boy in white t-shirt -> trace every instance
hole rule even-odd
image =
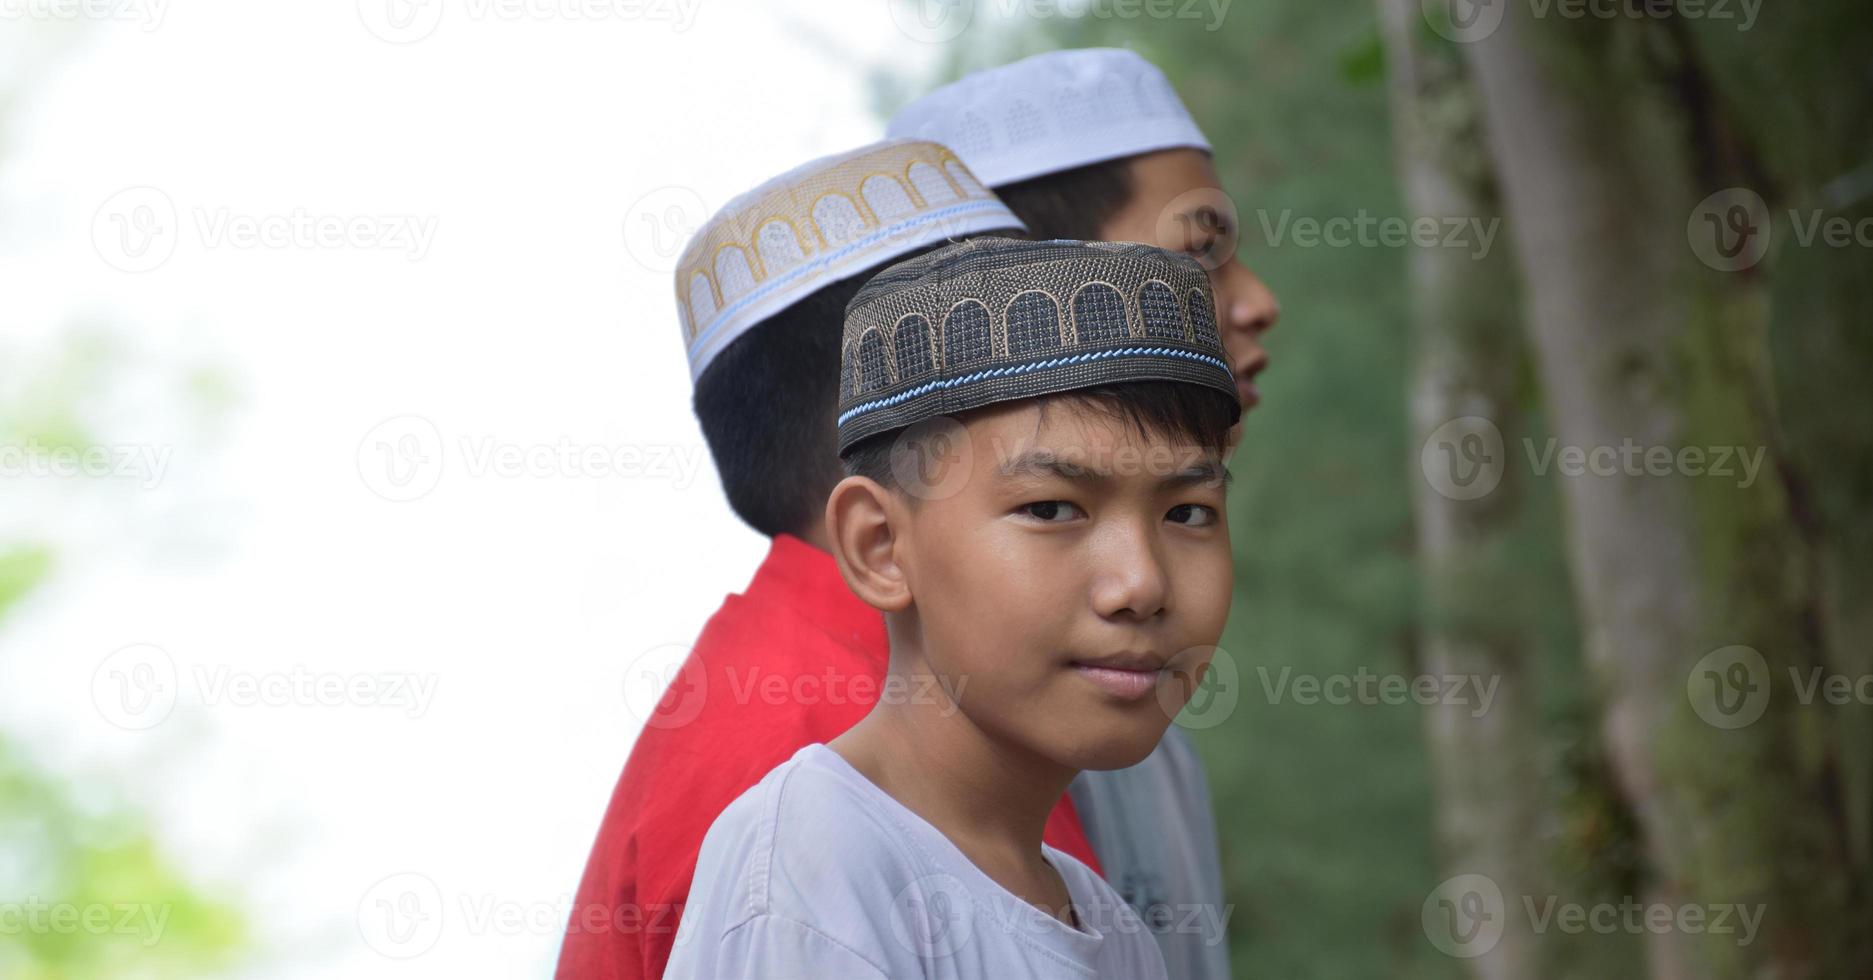
[[[1217,331],[1210,281],[1196,260],[1144,245],[984,238],[945,247],[879,272],[847,306],[839,407],[839,447],[848,475],[826,503],[831,550],[851,591],[887,616],[891,668],[873,711],[832,743],[804,747],[726,809],[706,835],[666,978],[891,977],[1164,977],[1163,955],[1135,912],[1088,867],[1041,842],[1048,811],[1080,770],[1130,767],[1151,752],[1200,679],[1226,619],[1232,582],[1223,458],[1241,403]]]

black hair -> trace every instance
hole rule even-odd
[[[1123,419],[1138,435],[1155,436],[1177,444],[1197,446],[1223,456],[1228,449],[1228,433],[1241,413],[1236,398],[1219,390],[1186,382],[1160,381],[1127,381],[1037,397],[1044,413],[1050,404],[1064,400],[1074,407],[1102,410],[1114,419]],[[893,472],[893,452],[911,451],[912,447],[897,445],[902,429],[877,433],[850,447],[843,458],[845,474],[866,477],[895,492],[899,487]],[[965,421],[971,413],[963,412],[957,418]]]
[[[764,535],[801,534],[820,518],[828,495],[841,476],[837,463],[835,417],[844,307],[869,274],[862,274],[827,285],[740,335],[719,353],[697,381],[692,401],[731,508],[743,521]]]
[[[1100,240],[1102,226],[1123,208],[1133,195],[1134,187],[1129,168],[1130,157],[1122,157],[1048,174],[996,188],[995,192],[1028,227],[1030,235],[1036,239]]]
[[[828,495],[843,475],[838,458],[836,418],[845,308],[858,290],[880,270],[948,243],[937,241],[817,290],[741,335],[720,351],[696,382],[692,402],[731,508],[748,526],[769,537],[784,533],[802,536],[822,518]]]

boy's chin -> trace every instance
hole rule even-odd
[[[1167,723],[1149,726],[1130,726],[1123,730],[1088,733],[1086,737],[1076,741],[1062,762],[1076,769],[1101,771],[1127,768],[1139,764],[1155,750],[1168,727]]]

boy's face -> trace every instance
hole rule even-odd
[[[1110,769],[1133,765],[1149,755],[1207,667],[1231,603],[1233,567],[1225,518],[1226,472],[1216,452],[1138,434],[1131,424],[1083,401],[1057,398],[1012,402],[971,412],[950,444],[948,465],[966,474],[947,495],[933,495],[909,509],[900,557],[928,667],[961,687],[960,708],[978,728],[1073,769]]]
[[[1101,238],[1110,241],[1136,241],[1195,255],[1208,269],[1216,295],[1220,332],[1237,379],[1238,391],[1245,413],[1259,403],[1260,396],[1252,378],[1269,363],[1260,337],[1279,317],[1279,306],[1272,291],[1237,258],[1238,237],[1237,214],[1223,192],[1209,155],[1196,149],[1180,148],[1142,154],[1129,159],[1128,168],[1134,192],[1127,204],[1101,227]]]

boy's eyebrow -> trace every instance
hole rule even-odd
[[[1073,482],[1105,483],[1113,480],[1112,474],[1105,470],[1091,468],[1061,457],[1051,450],[1033,450],[1020,454],[996,467],[996,472],[1003,478],[1026,476],[1055,477]],[[1226,490],[1233,485],[1233,473],[1216,458],[1204,458],[1165,474],[1159,481],[1159,488],[1170,489],[1220,482]]]

